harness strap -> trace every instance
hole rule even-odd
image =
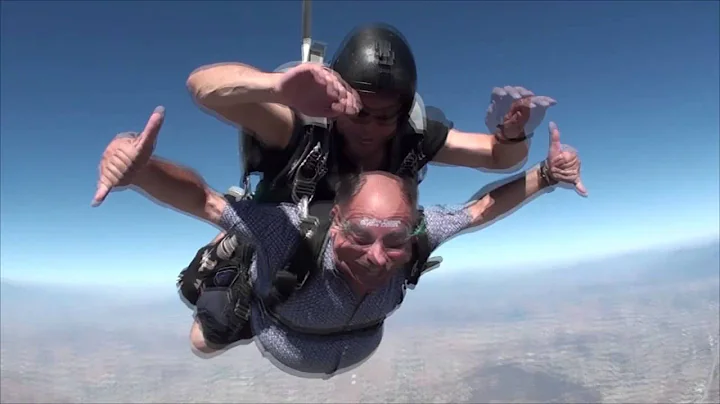
[[[283,269],[277,272],[269,293],[260,299],[268,312],[272,312],[275,306],[288,300],[293,293],[303,287],[310,276],[319,269],[318,261],[327,239],[331,221],[328,215],[333,203],[319,203],[314,205],[310,215],[302,219],[300,226],[300,240],[295,250]]]
[[[301,161],[296,160],[297,167],[290,167],[290,171],[294,169],[294,175],[291,194],[294,202],[297,203],[304,199],[309,203],[313,199],[318,182],[328,173],[327,162],[329,156],[330,142],[329,132],[325,126],[319,126],[314,124],[309,126],[308,131],[313,132],[308,134],[311,140],[308,144],[311,149],[304,156]]]
[[[421,276],[425,273],[438,267],[442,261],[442,257],[434,257],[430,259],[431,250],[429,238],[425,229],[425,219],[422,208],[420,210],[420,218],[418,223],[421,228],[420,232],[416,235],[412,246],[413,256],[413,265],[407,268],[406,273],[406,285],[413,289],[416,286]]]
[[[224,314],[228,319],[228,323],[230,327],[232,340],[236,339],[247,332],[246,327],[249,323],[251,312],[252,288],[249,269],[251,264],[254,253],[254,249],[250,244],[242,243],[236,248],[229,263],[237,268],[235,277],[227,291],[228,295],[228,301],[235,304],[225,306]]]
[[[250,188],[250,175],[253,170],[253,166],[257,157],[258,152],[257,149],[257,140],[250,134],[244,130],[240,130],[241,141],[239,141],[240,151],[240,164],[243,173],[240,180],[240,184],[244,190],[245,193],[251,194],[253,192]]]
[[[292,330],[298,333],[320,336],[339,336],[372,331],[376,330],[384,324],[385,318],[373,321],[356,325],[339,327],[327,328],[320,329],[316,328],[305,327],[293,324],[285,320],[272,311],[268,311],[268,313],[275,321]]]
[[[188,266],[181,271],[177,280],[176,285],[182,295],[191,305],[195,306],[199,297],[204,277],[200,270],[204,257],[211,245],[205,245],[199,249],[193,259]]]
[[[227,268],[228,264],[237,264],[236,254],[239,244],[236,236],[227,234],[217,242],[213,244],[208,244],[200,248],[191,262],[180,274],[177,281],[177,286],[183,296],[191,305],[196,305],[202,289],[204,288],[206,279],[213,276],[221,269]],[[232,196],[226,194],[226,198],[230,199]]]
[[[274,188],[280,180],[284,179],[290,176],[293,170],[295,170],[303,156],[307,155],[315,140],[315,129],[314,125],[306,125],[304,129],[306,138],[309,139],[303,147],[296,148],[289,162],[272,180],[272,187]]]

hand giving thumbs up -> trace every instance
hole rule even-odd
[[[157,137],[164,120],[164,107],[158,106],[150,117],[143,131],[138,135],[134,133],[124,133],[117,136],[110,143],[104,152],[99,165],[99,177],[96,192],[91,203],[93,207],[98,206],[104,201],[108,194],[114,187],[130,185],[133,177],[140,169],[146,165],[153,153]]]
[[[573,185],[577,193],[585,197],[589,194],[588,193],[581,179],[580,175],[581,161],[576,150],[560,143],[560,133],[556,124],[552,121],[549,125],[550,142],[550,146],[546,162],[550,178],[559,182]]]

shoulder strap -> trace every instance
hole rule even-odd
[[[324,125],[312,123],[303,125],[303,140],[286,160],[283,165],[269,172],[263,172],[264,176],[258,185],[257,194],[263,194],[258,199],[267,202],[280,202],[299,203],[304,196],[310,201],[314,195],[316,186],[324,177],[327,171],[327,163],[331,138],[327,129]]]
[[[291,163],[289,175],[293,175],[291,196],[294,203],[298,203],[305,198],[308,203],[313,199],[317,185],[320,181],[328,173],[328,161],[330,150],[331,137],[327,126],[319,124],[312,123],[308,125],[308,136],[311,139],[302,156]]]
[[[413,105],[410,113],[409,122],[413,130],[420,133],[424,132],[426,125],[426,108],[423,99],[416,91]]]
[[[423,151],[423,146],[424,136],[426,129],[426,115],[425,106],[421,96],[416,93],[413,106],[407,123],[399,132],[393,142],[391,158],[390,170],[400,176],[413,177],[421,181],[418,175],[418,171],[422,168],[417,164],[424,158]]]
[[[330,214],[332,202],[312,204],[310,215],[301,222],[300,229],[300,239],[296,248],[284,268],[276,273],[271,290],[262,300],[266,309],[270,311],[278,304],[285,302],[297,290],[301,289],[310,276],[320,268],[320,257],[326,242],[331,222]]]

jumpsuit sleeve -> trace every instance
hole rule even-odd
[[[472,220],[466,206],[462,205],[453,206],[435,205],[424,209],[426,230],[430,244],[431,251],[437,249],[439,246],[450,238],[458,234],[470,226]]]

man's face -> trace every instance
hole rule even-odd
[[[364,108],[355,116],[343,115],[337,118],[336,124],[340,133],[344,138],[350,155],[361,159],[380,152],[388,140],[393,137],[397,129],[399,114],[401,107],[398,97],[386,96],[368,93],[359,93]]]
[[[414,227],[414,210],[409,205],[406,199],[401,197],[394,197],[388,193],[361,190],[353,199],[344,206],[335,208],[334,229],[334,245],[339,269],[346,273],[361,288],[370,291],[382,286],[394,275],[395,271],[408,263],[411,257],[411,244]]]

